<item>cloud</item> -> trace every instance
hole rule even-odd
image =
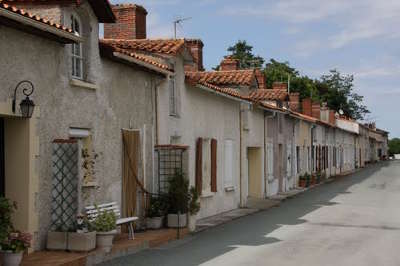
[[[383,1],[371,0],[332,0],[328,1],[312,0],[293,0],[279,1],[265,0],[255,4],[247,4],[231,5],[222,9],[222,13],[226,15],[236,16],[257,17],[269,20],[273,20],[286,23],[290,29],[286,31],[292,33],[291,28],[296,27],[296,32],[302,33],[311,26],[315,26],[322,23],[328,27],[331,32],[327,33],[322,29],[316,34],[305,35],[306,40],[301,40],[295,45],[298,55],[302,56],[311,54],[321,49],[338,49],[357,41],[365,40],[375,38],[399,38],[400,36],[396,26],[400,24],[400,0],[387,0]],[[307,44],[312,44],[308,47],[307,48]]]

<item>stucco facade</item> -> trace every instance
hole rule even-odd
[[[197,218],[201,218],[210,216],[233,209],[238,208],[240,204],[240,130],[240,101],[235,100],[203,90],[196,86],[192,86],[186,83],[183,69],[184,63],[183,58],[179,56],[175,58],[175,82],[177,97],[178,110],[177,115],[170,115],[170,98],[168,86],[168,81],[159,85],[157,96],[158,145],[173,144],[188,145],[187,154],[187,164],[184,168],[192,186],[195,186],[195,174],[196,142],[198,138],[207,139],[217,139],[217,192],[203,191],[201,198],[201,208]],[[232,179],[232,183],[228,187],[224,181],[225,177],[224,157],[225,159],[224,148],[226,139],[232,141],[233,148]]]
[[[84,41],[87,46],[85,58],[86,65],[85,84],[75,86],[70,73],[71,65],[70,46],[0,25],[0,55],[2,59],[0,66],[0,78],[1,82],[0,101],[7,108],[0,115],[7,115],[6,111],[10,112],[8,103],[14,88],[18,82],[25,79],[32,81],[36,89],[33,95],[33,100],[37,106],[35,110],[36,119],[22,121],[36,121],[32,138],[37,140],[36,146],[30,142],[37,151],[32,152],[35,159],[30,167],[34,173],[34,179],[20,183],[21,191],[37,182],[36,190],[30,195],[30,216],[37,217],[37,221],[31,226],[21,224],[21,230],[28,230],[34,234],[35,249],[44,248],[45,237],[51,223],[52,159],[52,141],[56,139],[69,139],[71,128],[83,129],[89,132],[93,143],[92,147],[97,155],[93,186],[81,188],[79,207],[89,204],[115,201],[121,204],[122,148],[121,129],[140,129],[141,139],[145,141],[142,148],[143,154],[141,159],[143,170],[138,173],[148,173],[152,177],[153,167],[154,106],[155,85],[163,77],[139,70],[134,67],[114,62],[100,57],[98,42],[98,21],[90,7],[86,2],[73,11],[79,14],[85,14],[85,26],[88,30]],[[71,12],[71,7],[65,9],[61,8],[57,11],[65,17]],[[13,193],[7,186],[12,183],[7,182],[6,176],[6,196]],[[12,122],[5,121],[5,128],[12,128]],[[28,211],[22,207],[16,214]],[[19,205],[28,204],[26,200]],[[138,177],[143,180],[143,174]]]

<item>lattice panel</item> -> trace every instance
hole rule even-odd
[[[52,164],[52,211],[51,215],[52,219],[52,230],[60,230],[64,231],[69,229],[73,224],[76,218],[78,206],[78,146],[76,142],[70,141],[56,141],[53,143]]]
[[[168,147],[163,148],[157,148],[156,150],[158,157],[158,193],[166,193],[168,189],[168,179],[174,176],[177,170],[183,171],[183,155],[185,151],[184,149],[180,148]]]

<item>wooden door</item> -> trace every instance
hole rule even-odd
[[[138,168],[140,140],[140,132],[131,130],[122,130],[123,146],[123,166],[122,189],[122,209],[123,217],[128,217],[137,216],[137,196],[138,184],[137,180],[139,179],[138,174]]]

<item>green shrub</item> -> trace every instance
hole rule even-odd
[[[194,215],[198,213],[200,209],[199,194],[196,188],[192,186],[190,189],[190,196],[189,209],[189,213],[192,215]]]
[[[13,213],[17,208],[16,202],[12,202],[8,199],[3,197],[0,197],[0,242],[8,238],[10,232],[14,229],[11,221],[11,217]]]
[[[98,215],[94,221],[93,224],[93,228],[98,232],[108,232],[116,229],[116,222],[117,218],[114,212],[112,211],[104,211],[100,212],[98,209]]]
[[[188,209],[189,199],[190,201],[189,188],[189,181],[181,171],[177,170],[174,176],[173,176],[168,180],[169,184],[168,191],[168,212],[172,214],[182,213],[187,213]]]
[[[150,206],[148,210],[147,211],[147,217],[151,217],[149,218],[156,217],[161,217],[165,215],[167,208],[168,200],[166,196],[167,195],[162,194],[157,197],[152,197],[150,200]]]

